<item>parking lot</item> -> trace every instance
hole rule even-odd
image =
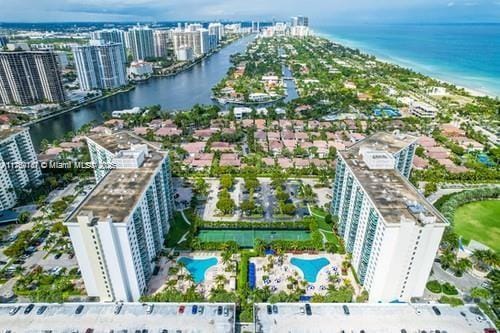
[[[458,333],[482,333],[485,329],[493,326],[481,313],[474,310],[478,308],[463,306],[453,308],[447,305],[434,305],[438,309],[439,315],[432,309],[433,305],[422,304],[346,304],[348,313],[344,312],[343,304],[310,304],[311,314],[307,315],[304,303],[277,303],[275,310],[270,308],[271,315],[268,313],[267,304],[261,303],[255,305],[256,332],[274,333],[281,332],[292,333],[306,332],[310,333],[317,332],[333,333],[338,332],[354,333],[364,332],[368,333],[379,332],[425,332]]]
[[[193,332],[199,332],[230,333],[234,332],[234,315],[235,305],[230,303],[220,304],[206,303],[202,304],[174,303],[149,303],[145,305],[138,303],[125,303],[120,309],[119,313],[115,313],[118,306],[114,304],[94,303],[81,303],[83,307],[80,314],[75,313],[80,303],[66,303],[64,304],[50,304],[42,314],[37,313],[43,304],[36,304],[29,314],[23,313],[28,304],[18,304],[22,306],[15,315],[10,315],[9,311],[17,305],[0,305],[0,320],[2,331],[10,330],[14,333],[23,332],[77,332],[81,333],[90,332],[96,333],[105,332],[138,332],[142,333],[161,332],[172,332],[176,333]],[[193,313],[193,306],[196,306],[196,313]],[[203,312],[199,311],[203,306]]]

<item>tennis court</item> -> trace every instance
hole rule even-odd
[[[249,248],[254,246],[254,239],[260,239],[267,242],[275,240],[292,240],[303,241],[310,240],[310,235],[309,231],[301,230],[201,230],[198,236],[202,242],[220,242],[233,241],[237,242],[240,246]]]

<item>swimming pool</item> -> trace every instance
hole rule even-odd
[[[330,264],[329,260],[323,257],[315,259],[304,259],[293,257],[290,262],[293,265],[299,268],[303,272],[304,278],[307,282],[313,283],[316,282],[317,276],[320,270],[326,266]]]
[[[184,265],[191,275],[195,283],[198,284],[204,281],[206,271],[211,267],[217,264],[218,262],[217,258],[213,257],[205,259],[197,259],[186,257],[182,257],[177,260]]]
[[[378,117],[400,117],[401,115],[401,113],[396,109],[388,107],[385,107],[381,108],[375,108],[373,111],[375,116]]]

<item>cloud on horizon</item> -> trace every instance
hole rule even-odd
[[[500,17],[500,8],[498,0],[384,0],[377,2],[370,0],[355,0],[348,2],[344,0],[310,0],[306,2],[294,0],[253,0],[252,2],[239,0],[73,0],[22,0],[22,7],[16,1],[1,0],[0,22],[47,22],[80,21],[148,21],[203,20],[249,20],[253,19],[268,20],[275,18],[279,20],[286,20],[291,16],[301,14],[310,16],[312,22],[316,23],[383,22],[431,22],[441,21],[448,22],[467,21],[471,22],[488,21],[498,21]]]

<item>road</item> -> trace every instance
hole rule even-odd
[[[468,273],[464,273],[463,277],[457,277],[450,273],[442,269],[439,263],[433,262],[433,273],[430,279],[432,280],[434,279],[440,281],[448,282],[452,284],[462,291],[467,291],[472,288],[481,286],[481,282],[485,282],[479,278],[473,276]]]

